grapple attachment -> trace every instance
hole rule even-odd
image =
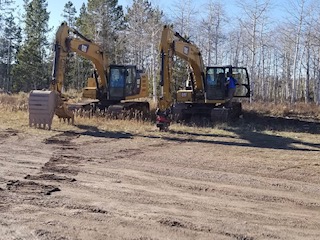
[[[55,93],[56,92],[44,90],[34,90],[30,92],[29,97],[29,127],[34,126],[40,128],[46,128],[47,125],[49,130],[51,129],[52,121],[57,103],[57,97]]]

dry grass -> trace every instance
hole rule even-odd
[[[159,133],[154,123],[154,112],[155,106],[151,104],[152,111],[149,119],[141,120],[140,118],[134,119],[119,120],[97,114],[92,117],[84,117],[76,116],[75,121],[75,127],[59,121],[57,117],[54,117],[52,127],[54,131],[76,131],[80,130],[84,131],[109,132],[125,132],[135,134],[156,134],[159,136],[176,133],[197,134],[233,134],[232,132],[224,130],[237,129],[243,131],[276,131],[299,132],[319,132],[318,125],[314,125],[306,130],[303,129],[308,122],[304,122],[288,121],[287,116],[300,116],[312,118],[317,122],[320,120],[320,110],[319,106],[302,104],[288,105],[277,105],[273,103],[262,103],[244,104],[244,109],[246,112],[245,119],[241,119],[235,123],[229,124],[224,123],[206,127],[188,126],[177,124],[172,124],[170,133]],[[28,95],[23,93],[12,95],[0,94],[0,115],[1,113],[0,123],[2,127],[19,129],[27,131],[34,131],[39,134],[42,130],[30,129],[28,123],[28,114],[27,110],[28,104]]]
[[[28,112],[23,110],[13,110],[9,107],[0,105],[0,113],[1,117],[0,120],[1,128],[11,128],[20,130],[24,132],[29,132],[37,134],[46,134],[53,135],[61,131],[84,131],[100,133],[128,133],[134,135],[139,135],[143,136],[148,135],[154,135],[159,137],[171,134],[198,134],[196,133],[208,134],[212,133],[219,134],[224,132],[224,124],[211,128],[202,128],[194,126],[188,126],[177,124],[172,124],[169,133],[165,132],[159,132],[154,122],[131,119],[132,120],[126,119],[125,120],[119,119],[111,119],[107,117],[99,117],[95,116],[91,117],[83,117],[75,116],[75,125],[71,125],[59,120],[55,115],[52,125],[52,131],[43,130],[43,129],[30,128],[28,121]]]
[[[248,103],[244,104],[244,110],[251,112],[255,112],[259,114],[268,115],[266,116],[287,117],[300,118],[320,120],[320,107],[313,103],[308,104],[302,103],[289,104],[289,103],[278,104],[271,102],[255,102],[250,104]]]
[[[0,94],[0,105],[8,110],[15,111],[20,111],[18,110],[27,111],[28,107],[28,94],[26,93],[20,93],[18,94],[11,95],[5,94]]]

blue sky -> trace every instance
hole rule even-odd
[[[53,29],[54,29],[61,24],[62,18],[61,14],[62,14],[64,7],[64,5],[70,0],[47,0],[48,6],[48,11],[50,12],[49,27],[53,27]],[[171,9],[173,8],[169,5],[171,5],[173,1],[167,0],[149,0],[152,4],[154,6],[160,6],[161,9],[166,13],[170,14]],[[75,6],[78,14],[83,3],[87,3],[87,0],[71,0]],[[133,0],[118,0],[119,5],[123,5],[125,10],[127,5],[131,5],[132,1]],[[16,4],[17,5],[20,12],[23,12],[23,0],[15,0]],[[194,3],[198,8],[207,0],[196,0],[198,1],[194,1]],[[228,0],[228,8],[232,9],[232,6],[234,6],[234,2],[237,0]]]
[[[62,21],[62,14],[65,4],[70,0],[47,0],[48,6],[48,11],[50,12],[49,27],[53,29],[52,34],[55,31]],[[158,6],[166,13],[164,14],[170,15],[174,14],[174,9],[175,9],[172,5],[176,2],[180,2],[183,0],[149,0],[153,6]],[[227,0],[229,1],[219,0],[224,6],[229,16],[236,16],[240,13],[237,7],[237,3],[240,0]],[[272,18],[277,19],[283,17],[283,8],[278,5],[283,5],[285,1],[281,1],[271,0],[273,3],[277,2],[278,6],[274,6],[274,8],[271,13]],[[207,0],[193,0],[193,6],[198,9],[205,9],[204,3],[209,1]],[[75,6],[78,14],[81,7],[83,3],[87,3],[87,0],[71,0]],[[125,10],[127,6],[132,4],[132,0],[118,0],[118,4],[124,6]],[[18,12],[23,13],[23,0],[15,0],[16,4],[18,7]],[[313,0],[307,0],[308,2]]]

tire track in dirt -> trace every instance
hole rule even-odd
[[[17,136],[19,132],[18,130],[13,130],[15,129],[7,128],[9,129],[1,130],[0,135],[0,143],[3,143],[8,140],[8,138],[12,137],[13,136]]]
[[[116,182],[121,185],[120,190],[110,190],[110,194],[107,194],[112,200],[123,204],[147,205],[153,205],[165,208],[169,206],[179,206],[177,208],[192,209],[195,202],[191,201],[188,204],[185,199],[182,203],[179,198],[175,198],[171,192],[168,193],[162,192],[157,193],[157,190],[150,193],[142,188],[148,187],[152,187],[159,188],[153,184],[159,180],[154,177],[154,182],[150,184],[149,180],[153,178],[151,176],[150,179],[146,179],[145,173],[141,172],[136,172],[139,176],[139,177],[132,173],[127,171],[126,169],[122,169],[120,174],[120,172],[116,174],[118,178],[123,180]],[[211,231],[210,227],[203,225],[196,225],[189,222],[185,220],[180,220],[181,224],[185,230],[200,232],[205,232],[210,233]],[[136,158],[142,152],[138,149],[127,149],[116,152],[115,154],[122,154],[121,159],[132,152]],[[165,224],[171,221],[168,217],[166,217],[164,221],[162,217],[160,220],[157,216],[156,218],[148,218],[154,223],[158,223],[172,227],[178,227],[176,226],[170,226],[173,224]],[[135,219],[138,216],[129,210],[124,213],[112,212],[118,216],[123,216]],[[90,195],[94,194],[98,196],[101,192],[100,188],[95,187],[95,190],[90,187],[87,187],[87,191],[90,191]],[[132,184],[135,186],[132,191],[128,190]],[[212,209],[204,209],[207,211],[212,211]],[[120,183],[126,183],[125,187]],[[104,193],[109,192],[109,191],[104,190]],[[167,196],[169,193],[170,197]],[[139,218],[140,222],[142,220]],[[178,220],[171,220],[176,221]]]
[[[116,153],[121,155],[121,161],[108,162],[108,166],[113,173],[117,172],[117,177],[121,186],[126,189],[129,193],[123,192],[118,193],[113,191],[113,196],[116,201],[140,204],[148,204],[165,207],[168,206],[174,206],[178,202],[177,193],[185,193],[178,208],[189,210],[194,209],[213,214],[212,209],[218,209],[218,213],[219,218],[232,218],[232,216],[237,216],[241,219],[246,219],[250,221],[256,221],[259,219],[275,227],[274,223],[282,218],[284,225],[290,228],[296,226],[307,229],[318,229],[320,226],[316,219],[310,221],[309,225],[301,222],[297,216],[291,215],[289,206],[293,206],[293,208],[304,208],[306,213],[310,210],[314,212],[319,208],[319,202],[314,197],[320,194],[318,185],[312,183],[307,185],[303,182],[286,180],[287,179],[274,179],[266,177],[261,177],[244,173],[215,171],[214,168],[207,170],[203,167],[199,168],[196,165],[192,167],[180,167],[180,162],[172,162],[163,161],[172,150],[169,145],[159,144],[144,145],[137,149],[133,148],[120,151]],[[173,227],[189,228],[194,230],[198,228],[189,224],[188,221],[168,218],[164,217],[165,220],[160,220],[156,218],[150,218],[156,221],[161,222],[161,224]],[[255,239],[245,234],[230,231],[220,232],[216,230],[211,231],[239,239]],[[159,157],[159,152],[157,149],[159,145],[168,147],[164,150],[163,158],[154,158],[155,154],[149,154],[155,152]],[[287,216],[280,216],[276,213],[279,211],[279,206],[286,206],[287,212]],[[224,206],[217,204],[216,199],[229,199],[230,203]],[[295,196],[294,192],[301,193],[301,191],[314,196],[309,199],[307,197]],[[275,234],[266,232],[263,236],[268,236],[275,239],[280,238]],[[188,202],[186,198],[191,198],[197,195],[200,199]],[[255,207],[249,210],[245,206],[250,204],[255,201]],[[275,218],[263,212],[274,212]],[[209,199],[213,200],[212,204],[205,203],[205,199]],[[244,207],[236,207],[244,203]],[[155,197],[155,191],[160,194]],[[288,193],[283,197],[283,191]],[[139,192],[140,187],[145,189]],[[152,191],[149,188],[156,189]],[[171,199],[171,202],[165,199]],[[188,145],[183,142],[184,146]],[[258,212],[254,211],[259,208]],[[154,183],[158,180],[158,184]]]
[[[16,180],[14,181],[9,181],[7,184],[7,190],[10,190],[8,191],[13,192],[21,194],[38,194],[51,195],[51,193],[56,192],[61,190],[57,187],[52,185],[48,185],[34,182],[35,181],[22,181]]]
[[[41,173],[40,176],[51,176],[51,180],[62,179],[69,181],[70,178],[65,176],[56,176],[56,174],[77,175],[79,171],[76,167],[85,159],[82,156],[75,154],[79,148],[71,141],[81,136],[79,134],[72,132],[67,131],[57,135],[47,138],[43,142],[46,144],[54,144],[56,149],[50,158],[48,162],[47,161],[41,169]],[[77,180],[73,178],[73,182]],[[50,172],[50,175],[46,174]]]
[[[71,145],[70,141],[78,136],[67,132],[67,133],[51,137],[42,141],[46,144],[56,144],[60,145],[54,154],[40,169],[35,166],[39,166],[39,162],[23,161],[18,161],[19,166],[20,164],[27,165],[26,170],[30,165],[34,165],[33,173],[25,175],[22,179],[3,179],[2,182],[6,185],[3,190],[8,198],[13,198],[15,203],[28,201],[30,205],[35,203],[43,197],[40,196],[50,195],[55,192],[61,191],[57,184],[58,183],[71,183],[77,180],[71,177],[66,176],[63,174],[76,175],[78,171],[75,169],[69,169],[69,164],[74,165],[78,164],[81,158],[76,156],[59,153],[64,151],[59,149],[77,150]],[[18,131],[7,131],[0,136],[8,137],[17,135]],[[7,201],[7,208],[14,206]],[[35,172],[36,168],[40,170],[38,173]],[[49,182],[55,183],[53,185]],[[32,152],[28,153],[32,155]]]
[[[184,205],[178,201],[174,199],[173,200],[168,198],[162,199],[160,194],[158,198],[154,198],[155,193],[147,194],[146,191],[135,188],[133,193],[128,192],[119,190],[119,191],[113,189],[109,192],[108,190],[104,190],[104,194],[110,195],[108,196],[115,201],[124,202],[130,204],[133,202],[136,204],[151,204],[161,206],[165,206]],[[129,157],[138,157],[145,153],[145,146],[141,149],[133,148],[127,148],[116,151],[110,156],[108,154],[108,160],[103,163],[108,163],[115,160],[119,160]],[[97,187],[93,188],[90,186],[77,186],[83,191],[88,191],[92,197],[101,195],[102,188]],[[149,185],[143,179],[139,181],[139,177],[132,176],[130,173],[122,180],[125,182],[129,181],[131,184],[142,185],[143,183]],[[129,211],[125,212],[117,212],[111,211],[115,216],[119,217],[123,217],[136,219],[137,216]],[[83,210],[89,207],[86,205],[79,205],[75,204],[73,205],[65,205],[64,207],[68,209],[72,209]],[[210,229],[205,226],[194,226],[190,224],[189,230],[194,231],[208,231],[202,229]],[[111,178],[120,177],[118,176],[124,177],[123,173],[117,173],[113,172],[109,172],[109,176],[107,176]],[[98,210],[94,208],[93,212],[99,212],[106,213],[106,210]],[[152,146],[156,148],[165,146],[163,144],[160,145],[156,144]],[[115,184],[120,184],[123,182],[116,180],[112,182]],[[155,220],[155,222],[161,222],[161,220]],[[105,174],[100,176],[106,177]]]
[[[17,179],[15,175],[9,173],[4,174],[5,177],[0,179],[2,186],[1,197],[0,195],[1,200],[6,199],[3,202],[2,209],[10,209],[13,205],[13,203],[23,202],[25,199],[32,198],[36,198],[41,195],[51,195],[52,193],[61,190],[56,186],[27,180],[27,178],[21,179],[22,178]],[[2,165],[6,168],[2,171],[7,171],[11,168],[25,172],[30,169],[33,173],[37,168],[39,163],[31,158],[32,154],[37,154],[37,149],[28,149],[25,144],[28,140],[28,138],[23,137],[21,132],[17,130],[9,129],[0,131],[0,139],[4,137],[6,142],[15,141],[11,146],[8,142],[10,148],[5,149],[1,152],[4,156],[3,163]],[[21,175],[21,173],[17,171],[17,175]],[[43,154],[40,150],[38,154]],[[16,158],[11,158],[12,155]]]

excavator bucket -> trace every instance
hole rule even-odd
[[[66,118],[69,124],[71,121],[74,125],[74,113],[68,109],[68,105],[53,91],[34,90],[29,93],[29,127],[34,126],[40,128],[44,128],[48,127],[50,131],[51,127],[54,114],[58,116],[61,121],[62,118],[65,122]]]
[[[34,90],[30,92],[29,97],[29,127],[34,126],[40,128],[46,128],[47,125],[49,130],[51,129],[52,121],[57,103],[57,98],[56,93],[52,91]]]

